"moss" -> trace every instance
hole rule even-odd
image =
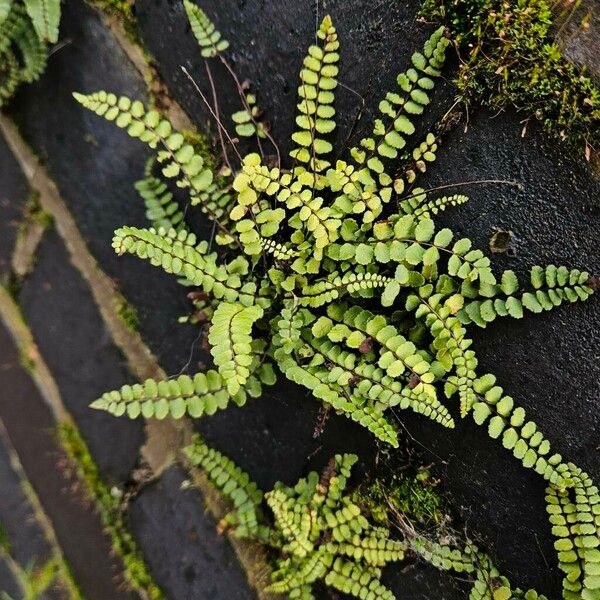
[[[111,489],[102,481],[97,467],[90,454],[86,444],[74,426],[64,423],[59,425],[59,435],[61,443],[75,464],[79,478],[84,482],[89,496],[94,499],[98,508],[106,531],[110,537],[114,551],[120,556],[124,566],[124,577],[131,587],[150,600],[163,600],[165,596],[158,586],[154,583],[147,566],[130,530],[125,509],[119,495],[113,493]]]
[[[554,17],[546,0],[424,0],[423,16],[443,21],[455,40],[461,57],[461,64],[456,82],[462,99],[466,104],[482,103],[497,111],[510,104],[530,118],[539,119],[547,131],[583,151],[589,160],[600,148],[600,91],[588,76],[566,60],[552,36]]]
[[[53,223],[53,218],[51,214],[45,211],[42,207],[39,196],[39,193],[35,191],[30,193],[25,203],[24,212],[24,225],[21,227],[24,228],[26,223],[34,223],[46,228],[52,227]]]
[[[51,588],[58,589],[68,593],[69,600],[83,600],[83,596],[74,581],[71,573],[62,556],[55,556],[40,565],[29,564],[23,568],[12,555],[10,544],[3,526],[0,522],[0,557],[7,561],[14,576],[17,580],[23,592],[22,600],[34,600],[47,597],[45,593]]]
[[[117,17],[122,23],[125,33],[130,41],[137,44],[140,42],[137,27],[137,23],[135,15],[135,4],[134,0],[88,0],[90,4],[106,14]]]
[[[386,478],[363,483],[355,492],[355,499],[372,517],[376,522],[389,527],[397,521],[396,517],[400,515],[414,523],[427,527],[441,525],[446,519],[443,499],[437,489],[437,481],[433,479],[427,469],[422,469],[414,472],[408,472],[397,474],[392,474]]]
[[[135,332],[139,331],[139,319],[135,307],[125,299],[122,295],[118,294],[117,297],[117,305],[116,309],[117,315],[124,323],[129,330]]]

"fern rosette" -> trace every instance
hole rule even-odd
[[[519,318],[590,298],[596,284],[586,271],[562,266],[532,267],[526,286],[511,269],[495,276],[489,258],[469,240],[435,224],[438,213],[467,202],[465,195],[437,196],[417,186],[419,176],[432,166],[442,140],[432,133],[416,139],[416,122],[429,106],[449,42],[441,28],[435,31],[397,79],[397,86],[382,99],[371,133],[356,143],[345,158],[334,159],[330,135],[335,129],[335,93],[340,61],[338,32],[327,15],[308,50],[300,72],[296,125],[287,166],[265,155],[260,140],[270,136],[267,124],[258,122],[255,102],[240,85],[241,110],[233,116],[237,134],[255,138],[259,148],[235,162],[223,140],[233,140],[223,123],[218,122],[226,171],[216,175],[195,145],[156,110],[146,108],[141,102],[102,91],[74,97],[85,107],[113,122],[157,152],[138,187],[153,227],[117,229],[113,242],[116,252],[134,254],[173,275],[192,288],[209,326],[207,338],[215,368],[205,373],[131,386],[105,394],[92,405],[115,414],[158,418],[208,415],[261,394],[262,385],[272,385],[278,373],[310,391],[313,397],[369,430],[382,443],[399,446],[397,421],[389,416],[394,409],[410,410],[451,429],[457,425],[448,399],[458,397],[456,414],[470,415],[526,467],[533,469],[548,482],[552,506],[560,506],[583,486],[595,505],[596,492],[586,476],[566,465],[537,426],[490,375],[480,375],[469,327],[486,327],[498,317]],[[386,598],[378,583],[361,583],[372,570],[360,571],[346,557],[347,535],[317,547],[305,513],[295,513],[286,490],[275,490],[266,498],[280,529],[280,541],[292,555],[272,589],[302,597],[307,584],[321,578],[341,592],[354,593],[355,585]],[[185,7],[204,60],[221,60],[239,84],[224,54],[229,45],[204,12],[186,0]],[[595,575],[595,551],[561,550],[561,566],[566,574],[565,592],[600,589]],[[210,243],[198,241],[164,179],[184,190],[212,223],[216,234]],[[561,533],[557,546],[589,544],[597,532],[595,521],[583,528],[578,521]],[[358,514],[348,517],[360,529],[362,522]],[[319,497],[318,484],[305,483]]]

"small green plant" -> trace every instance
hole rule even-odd
[[[496,111],[510,104],[530,117],[540,120],[547,131],[583,149],[587,158],[600,151],[600,91],[590,77],[567,61],[553,36],[556,26],[552,8],[555,3],[543,0],[425,0],[422,13],[428,18],[441,21],[449,28],[461,55],[461,65],[456,81],[461,99],[468,105],[483,103]]]
[[[112,490],[102,481],[96,465],[90,454],[86,444],[75,427],[63,422],[59,427],[58,432],[61,443],[67,454],[72,460],[78,476],[85,486],[85,491],[95,502],[100,514],[105,531],[110,537],[114,550],[123,562],[124,571],[123,575],[129,586],[150,600],[164,600],[164,594],[154,581],[130,530],[125,509],[121,497]]]
[[[22,82],[31,82],[37,79],[45,69],[47,57],[47,44],[57,42],[61,10],[59,0],[0,0],[0,107],[11,97]]]
[[[532,590],[525,592],[512,588],[508,580],[501,576],[488,557],[470,542],[462,549],[430,540],[413,529],[403,528],[403,539],[392,539],[389,527],[384,524],[377,525],[369,518],[373,505],[367,510],[361,507],[363,496],[356,497],[347,490],[352,469],[358,458],[353,454],[335,455],[322,473],[312,472],[291,487],[278,482],[271,491],[264,493],[251,481],[250,477],[225,456],[208,446],[198,436],[184,451],[191,463],[205,471],[212,482],[232,502],[233,510],[222,520],[222,527],[231,529],[236,536],[253,539],[271,548],[275,564],[271,583],[265,590],[305,600],[313,599],[312,586],[321,581],[336,590],[363,600],[393,600],[396,596],[380,582],[382,570],[388,563],[404,561],[409,551],[438,568],[459,573],[473,582],[470,600],[545,599]]]
[[[142,190],[147,206],[150,197],[157,228],[122,227],[115,232],[113,247],[118,254],[132,253],[195,287],[211,324],[208,339],[216,369],[194,375],[130,385],[106,393],[91,405],[119,416],[158,418],[208,415],[261,394],[262,385],[273,385],[278,372],[311,392],[314,397],[371,431],[380,441],[398,447],[398,431],[389,409],[410,409],[450,429],[455,421],[442,399],[457,396],[461,417],[470,415],[526,467],[535,470],[556,491],[572,501],[585,478],[551,449],[550,442],[491,375],[478,373],[478,362],[466,327],[485,327],[499,317],[523,318],[525,312],[538,313],[590,297],[597,283],[586,271],[562,266],[533,266],[525,283],[510,269],[495,277],[489,258],[466,237],[460,238],[449,229],[436,227],[434,217],[443,210],[466,202],[466,195],[434,196],[416,185],[418,178],[436,158],[439,140],[430,133],[411,143],[417,117],[424,113],[441,70],[448,42],[440,27],[411,59],[411,67],[397,76],[397,87],[383,98],[371,133],[350,150],[347,160],[331,160],[333,147],[327,136],[336,128],[334,102],[340,56],[338,33],[327,15],[317,33],[318,43],[310,46],[300,73],[298,110],[289,167],[268,165],[263,152],[230,158],[225,139],[237,154],[231,135],[218,118],[218,107],[205,101],[217,119],[226,171],[218,179],[199,152],[158,111],[146,108],[141,102],[102,91],[87,96],[75,93],[76,100],[156,150],[157,181]],[[159,180],[172,179],[213,223],[218,253],[188,230]],[[211,79],[208,60],[219,59],[231,70],[222,54],[229,45],[199,8],[185,4]],[[565,581],[566,598],[571,589],[596,590],[596,581],[585,574],[594,570],[599,537],[592,533],[574,553],[580,572],[570,568]],[[565,534],[568,541],[579,533],[578,523]],[[556,548],[568,545],[561,537]]]

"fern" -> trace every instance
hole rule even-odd
[[[55,43],[58,38],[58,31],[61,13],[60,0],[23,0],[25,7],[34,27],[38,37],[42,40],[51,43]]]
[[[546,503],[553,534],[556,538],[554,546],[558,554],[559,567],[565,574],[563,581],[563,596],[566,600],[597,598],[600,594],[600,498],[597,488],[587,474],[570,462],[563,469],[565,473],[573,482],[573,486],[567,489],[550,486],[547,490]]]
[[[287,378],[311,391],[312,396],[371,431],[380,441],[398,446],[398,431],[389,415],[392,409],[412,410],[446,427],[456,427],[445,400],[457,395],[461,418],[469,414],[522,463],[547,480],[554,494],[573,493],[580,481],[539,429],[489,375],[481,376],[468,327],[485,326],[501,316],[522,317],[525,311],[537,313],[571,302],[587,300],[597,285],[585,271],[562,266],[532,267],[526,289],[512,270],[495,277],[488,257],[469,240],[435,224],[436,214],[467,201],[466,195],[436,196],[418,187],[418,177],[435,161],[440,142],[432,133],[411,143],[417,117],[426,110],[449,43],[439,28],[411,60],[412,66],[397,78],[398,87],[382,99],[372,133],[351,149],[349,157],[331,161],[332,145],[326,138],[335,126],[334,92],[337,82],[339,40],[330,17],[325,18],[317,33],[317,43],[309,47],[300,75],[298,112],[291,165],[274,167],[259,153],[252,152],[217,179],[196,150],[156,110],[148,110],[139,102],[104,92],[74,98],[153,148],[164,177],[173,179],[214,223],[218,242],[228,248],[221,258],[184,228],[176,215],[169,229],[124,227],[116,231],[113,245],[118,254],[131,253],[191,283],[210,308],[204,316],[211,321],[209,340],[220,388],[197,394],[188,380],[161,384],[161,390],[149,388],[148,397],[133,397],[129,390],[106,393],[94,406],[120,414],[167,415],[173,403],[175,415],[206,413],[259,392],[256,382],[272,383],[276,377],[270,362]],[[329,585],[345,592],[349,581],[366,581],[363,593],[382,593],[373,571],[356,570],[346,555],[317,554],[311,532],[290,506],[288,493],[273,491],[268,500],[290,554],[306,553],[300,564],[293,561],[293,577],[286,566],[273,589],[308,598],[314,578],[328,578]],[[224,61],[226,43],[203,12],[186,1],[186,10],[204,56]],[[181,214],[158,179],[141,187],[154,208],[152,219]],[[582,589],[595,590],[594,574],[582,578]],[[253,326],[260,332],[261,349],[251,335]],[[237,126],[255,122],[238,113]],[[391,170],[394,159],[403,162],[400,170]],[[229,250],[238,252],[231,261]]]
[[[144,178],[135,183],[135,188],[143,199],[146,207],[146,217],[152,224],[153,228],[167,230],[172,229],[177,230],[185,228],[184,215],[173,195],[168,189],[166,184],[159,178],[153,175],[152,171],[155,163],[154,157],[151,157],[147,162],[144,174]]]
[[[268,591],[294,598],[312,598],[312,586],[320,580],[332,588],[359,598],[395,599],[393,595],[380,581],[381,568],[389,563],[403,560],[407,546],[405,542],[391,539],[389,530],[371,525],[360,508],[345,492],[352,467],[358,459],[353,455],[338,455],[331,460],[325,472],[320,476],[315,472],[310,473],[293,487],[287,487],[281,483],[276,483],[274,489],[263,495],[246,473],[217,451],[207,446],[197,435],[192,443],[184,452],[192,464],[203,469],[214,484],[233,503],[233,511],[225,517],[224,524],[232,528],[235,535],[257,540],[271,547],[275,551],[276,565]],[[273,515],[272,525],[266,518],[262,509],[263,500]]]
[[[225,519],[229,524],[235,526],[237,535],[244,537],[259,536],[261,532],[261,527],[259,523],[260,508],[263,498],[263,493],[244,471],[235,465],[232,461],[206,445],[196,436],[191,444],[184,449],[184,453],[190,462],[194,465],[202,468],[219,490],[223,492],[232,503],[235,511]]]
[[[298,115],[295,120],[298,128],[291,138],[298,146],[289,154],[294,160],[308,165],[308,172],[316,175],[326,169],[330,164],[320,157],[331,152],[333,145],[323,137],[335,129],[334,91],[337,86],[337,81],[339,54],[338,55],[339,44],[336,30],[330,17],[326,16],[317,32],[319,44],[311,46],[303,62],[303,68],[300,73]]]
[[[470,580],[472,585],[468,600],[507,600],[511,599],[534,600],[548,600],[544,596],[531,589],[524,592],[518,588],[513,588],[507,578],[502,576],[489,557],[470,541],[462,548],[430,540],[421,535],[416,535],[409,540],[410,548],[421,558],[439,569],[446,571],[453,571]]]
[[[204,58],[213,57],[228,48],[229,44],[221,35],[212,22],[207,17],[205,13],[198,7],[188,0],[184,0],[184,6],[194,35],[201,48],[201,53]]]
[[[249,368],[252,362],[251,330],[254,323],[263,316],[264,312],[260,306],[255,305],[247,306],[237,303],[221,302],[214,313],[209,335],[209,340],[214,361],[217,366],[222,377],[227,383],[227,389],[232,396],[238,393],[247,380],[250,374]]]
[[[58,37],[58,27],[60,19],[60,0],[0,0],[0,107],[12,97],[21,83],[34,81],[41,75],[45,68],[48,54],[46,42],[56,42]]]

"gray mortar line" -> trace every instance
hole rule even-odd
[[[0,438],[6,449],[11,467],[19,478],[21,488],[26,496],[38,524],[42,527],[47,541],[52,549],[52,558],[58,562],[61,588],[68,592],[71,599],[76,600],[81,600],[82,596],[78,590],[73,588],[73,583],[68,568],[68,564],[63,554],[51,521],[45,512],[33,487],[29,481],[16,451],[11,442],[4,425],[0,419]],[[21,586],[21,565],[16,565],[16,574]],[[11,561],[15,562],[7,551],[7,555]]]
[[[22,224],[22,228],[19,232],[11,260],[11,266],[13,274],[17,276],[17,278],[22,279],[29,273],[34,263],[38,247],[46,229],[46,225],[27,219]]]
[[[53,216],[55,226],[69,252],[73,264],[85,279],[114,342],[122,351],[133,373],[141,380],[148,378],[163,379],[166,375],[138,333],[131,331],[117,313],[121,297],[110,278],[102,271],[91,254],[56,186],[45,169],[23,139],[14,123],[6,115],[0,114],[0,129],[33,189],[39,193],[40,206]],[[221,519],[230,511],[228,504],[200,470],[192,468],[181,452],[182,447],[190,442],[193,432],[192,424],[186,419],[161,421],[153,419],[146,422],[146,442],[141,450],[141,456],[157,477],[178,458],[193,475],[195,484],[202,494],[206,507],[217,521]],[[250,585],[254,587],[260,600],[271,600],[277,597],[264,591],[270,570],[266,563],[264,550],[260,545],[241,540],[228,532],[228,538],[247,576]],[[70,419],[60,399],[60,393],[46,367],[45,376],[40,382],[42,393],[50,396],[56,416]],[[7,326],[13,331],[12,321],[18,316],[19,327],[17,333],[22,335],[24,340],[31,340],[32,346],[25,344],[26,348],[35,347],[33,339],[16,306],[12,306],[13,312],[7,311]],[[5,296],[14,305],[8,293],[3,290],[0,300]],[[0,312],[4,313],[3,309],[6,302],[1,302]]]
[[[6,326],[20,353],[33,363],[33,367],[30,371],[30,375],[34,381],[42,396],[51,409],[55,420],[73,425],[73,420],[64,405],[57,385],[44,359],[40,353],[31,332],[25,322],[18,306],[5,288],[0,285],[0,319]]]
[[[117,16],[107,14],[92,3],[91,5],[100,15],[105,25],[113,34],[115,38],[133,65],[141,75],[147,84],[154,80],[160,81],[162,86],[166,91],[166,87],[158,75],[155,69],[148,63],[147,56],[140,46],[131,41],[127,35],[121,21]],[[164,111],[175,128],[179,130],[196,131],[197,129],[192,121],[177,101],[167,94],[168,104]]]

